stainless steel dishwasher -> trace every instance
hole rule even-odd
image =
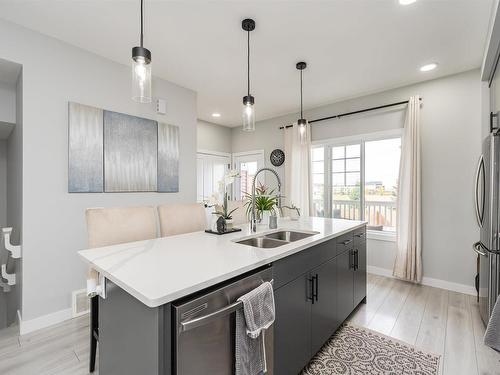
[[[264,281],[272,281],[272,268],[265,269],[224,285],[217,289],[187,301],[183,301],[173,306],[175,323],[174,366],[176,375],[231,375],[235,373],[235,311],[243,306],[236,300],[242,295],[257,287]],[[268,374],[273,374],[273,325],[265,333],[266,355]]]

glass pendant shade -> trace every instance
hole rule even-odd
[[[298,122],[299,137],[301,145],[306,143],[307,133],[307,120],[303,119],[299,119]]]
[[[134,56],[132,63],[132,99],[137,102],[142,103],[150,103],[152,100],[152,89],[151,84],[152,76],[151,71],[152,65],[150,61],[146,58],[142,56]]]
[[[243,130],[246,131],[254,131],[255,129],[255,108],[254,101],[253,97],[249,96],[251,97],[245,97],[243,101],[243,109],[242,113],[243,123]]]

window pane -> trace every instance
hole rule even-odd
[[[345,186],[341,187],[337,187],[333,188],[332,205],[332,215],[334,218],[338,218],[354,220],[360,220],[361,216],[360,203],[360,186],[356,186],[348,187]]]
[[[317,161],[312,163],[312,173],[324,173],[324,162],[322,161]]]
[[[360,174],[359,172],[356,172],[352,173],[346,173],[346,186],[350,186],[348,187],[355,186],[359,186],[360,184]]]
[[[241,162],[240,165],[240,195],[239,199],[242,200],[246,198],[246,194],[251,194],[251,190],[254,177],[257,171],[258,164],[257,161],[253,161],[249,162]]]
[[[346,161],[343,159],[339,159],[341,160],[332,160],[332,172],[344,172],[344,165],[345,165],[344,161]]]
[[[345,147],[343,146],[339,146],[341,147],[333,147],[332,150],[332,159],[340,159],[345,157],[345,151],[344,153]]]
[[[312,161],[320,161],[324,160],[324,148],[322,147],[312,148]]]
[[[332,185],[335,186],[339,186],[343,187],[345,183],[345,178],[344,180],[345,174],[343,173],[333,173],[332,176]]]
[[[346,171],[352,171],[359,172],[360,170],[360,159],[358,158],[354,158],[356,159],[346,159]]]
[[[382,140],[366,142],[365,145],[365,218],[369,223],[370,229],[396,231],[396,213],[397,191],[401,143],[401,138],[394,138]]]
[[[356,157],[360,157],[360,144],[356,144],[354,145],[350,145],[346,146],[346,157],[349,158]]]
[[[313,207],[312,216],[324,217],[324,197],[325,199],[324,192],[324,174],[313,174],[312,193],[312,205]]]
[[[312,176],[312,180],[313,184],[323,184],[324,182],[324,174],[313,174]]]

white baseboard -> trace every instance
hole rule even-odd
[[[477,293],[473,286],[456,283],[424,276],[422,281],[422,285],[424,285],[443,289],[457,292],[470,295],[477,295]],[[367,266],[368,273],[393,278],[392,274],[392,270],[378,267],[374,266]]]
[[[22,320],[21,314],[18,309],[18,315],[20,331],[20,335],[22,335],[57,324],[63,322],[72,318],[72,309],[71,308],[62,310],[49,314],[36,318],[29,320]]]

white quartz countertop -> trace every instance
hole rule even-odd
[[[365,222],[357,221],[310,217],[304,217],[298,221],[280,220],[276,230],[269,230],[265,225],[259,226],[257,234],[286,230],[313,231],[319,234],[272,249],[262,249],[236,243],[233,241],[254,235],[246,225],[241,232],[222,235],[216,235],[203,232],[197,232],[168,237],[79,251],[79,255],[94,269],[149,307],[157,307],[275,261],[365,225]]]

